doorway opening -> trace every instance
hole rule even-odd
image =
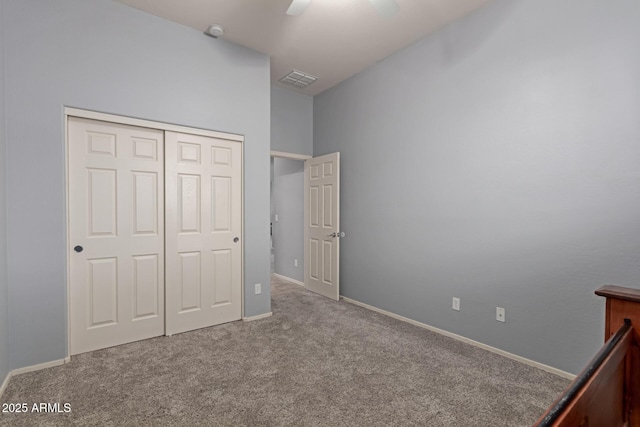
[[[273,270],[274,276],[302,286],[311,291],[335,300],[339,299],[339,270],[340,248],[339,239],[345,235],[340,229],[340,153],[336,152],[314,157],[272,152],[273,161],[272,198],[272,226]],[[281,212],[288,204],[295,206],[289,219],[302,219],[302,239],[294,234],[300,230],[299,223],[290,227],[279,227],[283,219]],[[285,184],[284,201],[279,201],[280,182],[292,176],[291,183],[294,188],[288,191]],[[291,275],[302,276],[302,280],[286,276],[278,271],[292,271]],[[293,162],[286,162],[280,168],[280,157]],[[302,169],[297,163],[301,160],[305,160]],[[286,255],[287,241],[291,251]],[[302,175],[302,191],[300,191],[300,175]],[[302,194],[302,207],[300,208],[300,194]],[[287,269],[292,262],[294,270]],[[302,248],[298,245],[302,240]],[[301,259],[304,265],[300,267]]]
[[[304,160],[312,157],[285,153],[272,153],[271,163],[271,274],[276,278],[304,286]]]

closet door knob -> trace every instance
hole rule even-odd
[[[234,237],[233,241],[237,243],[239,241],[239,237]]]
[[[78,245],[74,247],[74,251],[78,253],[82,252],[83,251],[83,247],[79,245]]]

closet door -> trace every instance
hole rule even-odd
[[[171,132],[166,132],[166,167],[165,172],[166,220],[166,330],[167,335],[241,319],[242,253],[242,156],[241,143],[222,139]]]
[[[164,334],[164,214],[163,186],[164,178],[163,131],[70,117],[68,123],[68,176],[70,343],[71,355],[157,336]]]

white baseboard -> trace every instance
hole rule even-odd
[[[30,366],[25,367],[16,369],[12,371],[12,375],[16,375],[20,374],[39,370],[57,366],[65,364],[71,361],[71,357],[65,357],[67,358],[52,361]]]
[[[282,275],[275,273],[272,275],[279,279],[285,281],[304,287],[304,283],[295,279]]]
[[[0,398],[8,386],[8,385],[12,377],[20,374],[40,370],[48,368],[62,365],[70,362],[71,358],[67,356],[66,358],[34,365],[20,368],[10,371],[8,373],[5,379],[0,387]]]
[[[379,313],[411,324],[431,331],[466,343],[522,363],[542,370],[570,380],[575,379],[575,375],[561,370],[520,356],[482,343],[423,323],[402,316],[349,298],[341,296],[344,301]]]
[[[267,312],[269,313],[264,313],[259,315],[247,317],[243,317],[242,321],[243,320],[245,322],[249,322],[258,320],[270,317],[272,316],[272,312]]]
[[[9,383],[12,376],[12,371],[9,371],[6,376],[1,386],[0,387],[0,398],[1,398]]]

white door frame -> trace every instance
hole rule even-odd
[[[66,228],[65,232],[66,248],[65,258],[66,266],[66,276],[67,308],[66,312],[67,350],[67,359],[71,354],[71,338],[70,312],[71,308],[70,299],[70,252],[71,244],[69,236],[69,199],[68,195],[69,177],[69,155],[68,120],[70,116],[121,124],[182,133],[186,133],[240,142],[244,162],[244,136],[240,135],[166,123],[86,110],[65,106],[63,119],[65,163],[65,222]],[[241,254],[241,315],[244,319],[244,250],[245,246],[243,243]],[[243,174],[241,195],[242,207],[241,227],[243,242],[245,233],[244,226],[244,163],[243,166]]]
[[[310,155],[297,154],[293,153],[277,151],[270,151],[270,157],[275,158],[281,158],[295,160],[301,160],[305,162],[305,174],[306,172],[306,168],[307,160],[313,159],[314,157]],[[308,258],[308,246],[306,240],[306,233],[307,231],[305,227],[304,234],[305,232],[305,241],[303,246],[304,250],[303,254],[304,258],[305,266],[305,272],[303,280],[304,289],[308,289],[307,284],[308,284],[306,272],[307,265],[306,265]],[[305,223],[309,213],[308,206],[305,200],[303,213],[305,217]],[[306,182],[306,174],[305,176],[305,184]],[[307,189],[305,187],[305,194]]]
[[[302,161],[306,163],[306,160],[312,159],[314,157],[310,155],[296,154],[287,152],[275,151],[271,150],[270,153],[270,158],[280,158],[292,160],[298,160]],[[296,282],[296,283],[306,287],[306,277],[303,272],[303,283]],[[303,203],[304,206],[303,215],[308,215],[307,205]],[[306,256],[307,248],[305,244],[303,254],[303,263]],[[278,276],[275,272],[273,273]],[[294,279],[288,278],[292,280]]]
[[[276,158],[282,158],[296,160],[307,160],[313,158],[313,156],[307,155],[297,154],[285,152],[275,151],[271,151],[269,156]]]

